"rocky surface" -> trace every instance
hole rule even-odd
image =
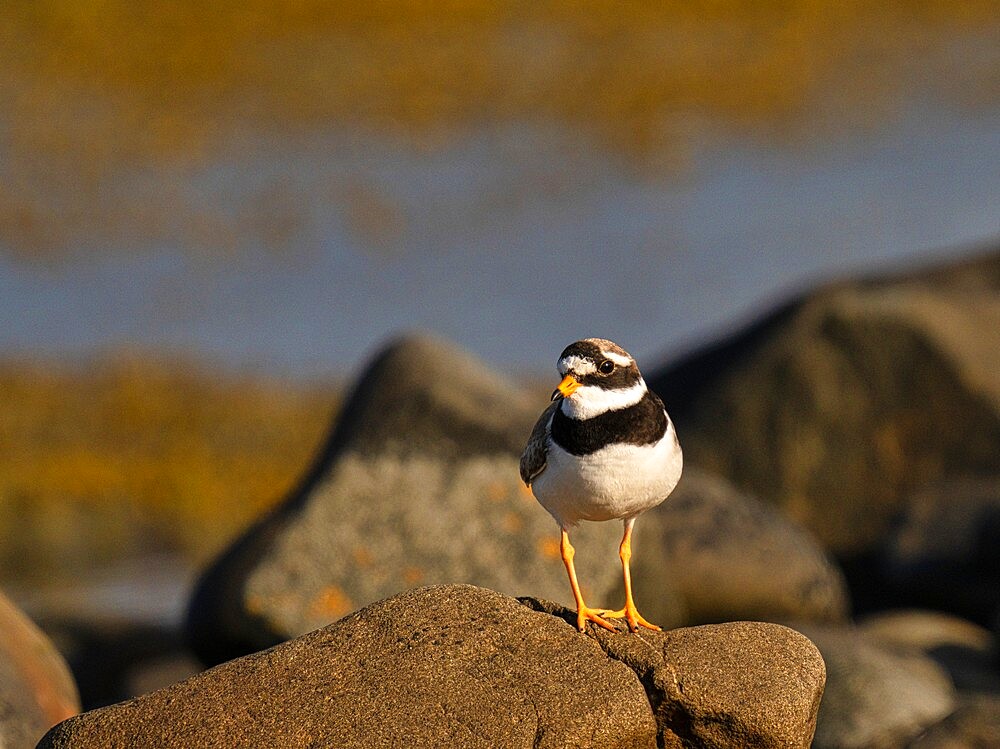
[[[911,492],[947,476],[997,476],[1000,446],[1000,288],[1000,252],[946,266],[888,278],[837,283],[807,293],[736,334],[646,378],[664,399],[676,422],[688,462],[725,477],[780,507],[815,533],[827,547],[843,557],[861,556],[878,548],[896,511]]]
[[[512,599],[470,585],[416,589],[368,607],[329,626],[273,648],[225,664],[165,690],[73,719],[50,734],[41,747],[85,745],[94,747],[331,746],[525,746],[655,746],[655,723],[642,686],[631,669],[605,656],[598,645],[558,620],[532,611]]]
[[[19,749],[33,747],[41,736],[53,725],[78,712],[80,708],[77,692],[68,668],[51,641],[5,596],[0,592],[0,746],[4,749]]]
[[[592,747],[808,747],[823,689],[824,665],[818,651],[804,636],[779,625],[745,622],[689,628],[668,632],[576,632],[572,613],[556,604],[531,599],[522,602],[467,584],[414,589],[367,607],[328,626],[268,650],[228,662],[171,687],[120,704],[85,713],[52,729],[38,746],[42,749],[61,747],[315,746]]]
[[[826,688],[820,708],[813,747],[817,749],[886,748],[905,747],[924,731],[949,715],[957,704],[955,690],[946,672],[931,659],[917,652],[909,652],[887,647],[871,637],[851,627],[825,627],[814,625],[794,625],[820,649],[827,666]]]
[[[642,680],[658,720],[661,747],[809,747],[826,676],[824,661],[816,647],[801,633],[777,624],[744,621],[691,627],[662,632],[646,631],[628,635],[621,625],[615,634],[592,626],[589,632],[610,657],[628,664]],[[553,603],[527,598],[521,600],[536,610],[548,612],[573,625],[575,612]]]
[[[734,489],[728,482],[689,467],[668,501],[643,515],[636,524],[633,566],[634,586],[645,615],[653,621],[670,621],[672,600],[664,597],[657,586],[666,580],[679,597],[689,623],[723,622],[742,618],[769,621],[803,620],[810,621],[841,621],[847,618],[849,606],[846,584],[837,566],[809,533],[782,516],[776,509]]]

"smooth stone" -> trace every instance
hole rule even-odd
[[[1000,610],[1000,475],[989,478],[965,477],[935,483],[924,487],[910,497],[901,511],[874,570],[879,574],[878,584],[884,594],[905,605],[943,609],[988,626],[995,611]],[[1000,445],[996,461],[1000,470]]]
[[[594,640],[579,633],[559,619],[532,610],[501,594],[468,585],[420,587],[371,605],[328,626],[268,649],[230,661],[165,689],[72,718],[48,732],[38,749],[136,747],[160,748],[217,747],[361,747],[384,746],[431,747],[656,747],[656,723],[641,682],[627,665],[607,655]]]
[[[151,622],[130,621],[110,614],[102,619],[59,616],[50,610],[40,621],[49,635],[54,639],[73,672],[83,709],[88,710],[118,702],[173,683],[203,670],[201,664],[195,660],[181,634],[174,626]]]

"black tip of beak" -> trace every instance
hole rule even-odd
[[[550,399],[550,401],[554,401],[562,397],[562,394],[558,388],[552,392]]]

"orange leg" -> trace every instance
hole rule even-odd
[[[636,632],[639,626],[659,631],[660,627],[645,620],[639,613],[633,599],[630,571],[631,545],[631,534],[634,521],[634,517],[625,521],[623,539],[620,546],[619,553],[623,568],[624,582],[626,600],[624,609],[616,611],[603,610],[599,613],[608,618],[625,618],[631,631]]]
[[[573,562],[575,551],[569,540],[567,531],[564,527],[561,531],[561,553],[570,581],[577,607],[577,625],[580,632],[585,632],[585,625],[588,620],[610,631],[616,631],[614,627],[602,618],[598,610],[588,608],[585,604],[578,583]]]

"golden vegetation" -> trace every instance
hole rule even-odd
[[[460,2],[271,0],[153,3],[124,0],[14,0],[0,5],[0,90],[6,158],[0,169],[0,245],[32,260],[78,248],[79,237],[180,239],[208,250],[238,246],[231,225],[185,193],[185,174],[227,146],[243,153],[258,139],[340,128],[381,132],[432,145],[485,125],[556,123],[587,134],[644,168],[658,169],[682,159],[685,145],[707,127],[762,131],[863,125],[893,115],[914,81],[938,80],[941,95],[995,101],[998,0],[904,0],[900,2],[789,0],[774,2],[719,0],[648,2],[590,0],[514,3],[474,0]]]
[[[55,368],[35,363],[0,363],[0,539],[0,561],[8,573],[36,566],[88,560],[151,547],[182,551],[194,562],[203,561],[291,488],[309,464],[329,428],[338,398],[332,387],[308,386],[217,374],[194,366],[127,356],[82,368]]]

